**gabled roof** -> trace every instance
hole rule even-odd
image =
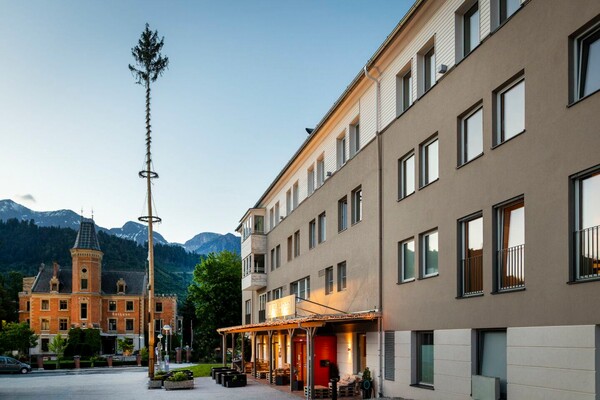
[[[102,294],[118,294],[117,289],[117,282],[122,278],[125,282],[126,286],[124,295],[143,295],[147,284],[147,279],[144,271],[102,271],[102,281],[101,286]]]
[[[74,244],[72,249],[89,249],[101,251],[97,236],[96,234],[94,221],[92,219],[82,218],[77,236]]]
[[[45,268],[40,268],[40,270],[31,291],[33,293],[50,293],[50,281],[53,276],[53,268],[43,267]],[[63,267],[61,266],[58,271],[57,277],[59,281],[59,293],[72,293],[72,271],[71,267]]]

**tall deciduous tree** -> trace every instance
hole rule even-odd
[[[0,332],[0,354],[5,352],[17,350],[21,354],[28,354],[29,348],[37,346],[37,341],[38,337],[30,328],[27,323],[12,323],[4,323]]]
[[[214,356],[214,348],[221,347],[220,338],[215,329],[241,324],[241,310],[242,296],[240,283],[241,279],[241,261],[239,256],[234,253],[224,251],[217,254],[211,253],[196,266],[194,273],[193,281],[188,290],[189,299],[195,306],[198,324],[195,328],[194,347],[202,358],[210,358]]]

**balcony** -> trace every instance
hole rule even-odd
[[[246,239],[242,241],[241,250],[242,258],[249,254],[253,253],[266,254],[267,248],[266,235],[261,233],[253,232]]]
[[[596,279],[600,278],[600,226],[595,226],[575,232],[575,249],[576,279],[581,280],[592,279]]]
[[[255,291],[263,288],[267,286],[267,276],[263,268],[262,272],[254,271],[245,275],[242,279],[242,291]]]
[[[463,280],[462,285],[463,296],[470,296],[484,293],[483,292],[482,255],[472,257],[461,260],[462,278]]]
[[[524,272],[524,245],[515,246],[497,251],[500,265],[499,290],[508,290],[519,289],[525,287]]]

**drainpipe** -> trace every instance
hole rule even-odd
[[[364,69],[365,77],[374,82],[376,89],[376,97],[375,106],[377,154],[378,169],[377,173],[378,177],[378,289],[378,311],[382,313],[383,299],[383,280],[382,276],[383,270],[383,190],[382,167],[382,144],[380,128],[380,80],[373,77],[369,72],[365,64]],[[382,350],[383,340],[383,330],[382,317],[378,317],[378,346],[379,368],[379,397],[383,397],[383,354]],[[379,78],[381,77],[381,72],[377,66],[374,66]]]

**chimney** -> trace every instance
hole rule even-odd
[[[59,270],[59,264],[57,262],[53,262],[53,277],[56,278],[57,278]]]

